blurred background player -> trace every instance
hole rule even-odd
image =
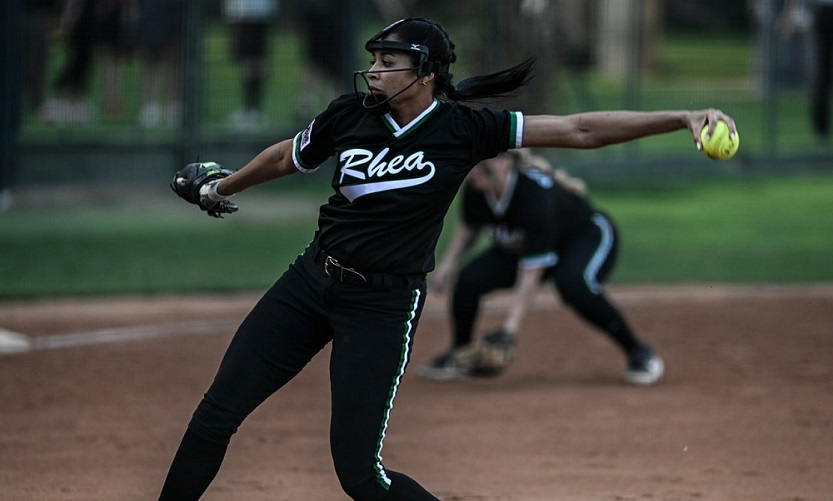
[[[299,123],[306,123],[328,103],[332,96],[348,92],[349,88],[346,83],[345,76],[351,74],[350,61],[343,58],[341,52],[341,46],[350,29],[346,24],[348,18],[346,14],[347,7],[343,1],[323,0],[304,0],[296,3],[296,7],[300,33],[304,41],[304,79],[296,100],[297,105],[296,114]]]
[[[493,291],[514,288],[511,304],[500,331],[502,337],[513,343],[524,316],[542,280],[552,280],[563,301],[585,320],[605,333],[626,356],[625,382],[646,385],[657,383],[664,374],[664,363],[649,345],[637,338],[623,315],[604,294],[602,283],[613,269],[618,251],[617,229],[609,217],[594,207],[586,196],[584,183],[559,171],[554,171],[544,158],[531,155],[528,150],[514,150],[477,164],[472,170],[463,191],[462,218],[442,259],[433,275],[432,284],[437,291],[451,289],[452,348],[420,368],[419,374],[425,378],[441,380],[466,378],[473,374],[471,368],[460,362],[459,354],[472,344],[474,326],[483,296]],[[491,231],[493,244],[470,260],[454,279],[460,262],[486,228]]]
[[[278,0],[225,0],[225,16],[231,28],[233,61],[242,66],[243,107],[235,111],[230,118],[230,125],[237,130],[256,130],[262,128],[265,124],[263,108],[264,90],[268,66],[269,28],[280,6]]]
[[[53,84],[53,95],[44,100],[39,111],[39,119],[43,124],[57,125],[74,125],[88,123],[95,118],[95,110],[90,101],[89,92],[91,77],[94,66],[93,54],[96,41],[96,6],[94,0],[65,0],[61,6],[61,12],[57,29],[58,36],[63,39],[66,49],[66,58]]]
[[[813,17],[813,33],[815,49],[815,62],[811,107],[812,127],[818,138],[825,140],[829,139],[830,129],[830,108],[831,76],[833,76],[833,0],[815,0],[812,13]]]
[[[340,0],[303,0],[291,3],[298,33],[303,41],[304,75],[303,83],[298,90],[296,113],[296,118],[299,124],[305,124],[330,102],[333,96],[353,91],[352,82],[353,61],[343,47],[345,40],[349,40],[354,33],[356,27],[351,25],[351,3]],[[352,2],[352,8],[359,4],[364,12],[372,11],[380,16],[386,24],[406,17],[406,8],[400,0],[374,0],[362,2]]]
[[[46,99],[47,93],[47,56],[50,36],[56,30],[61,14],[63,4],[61,0],[31,0],[25,4],[24,29],[26,43],[24,49],[25,54],[24,65],[24,80],[27,84],[23,87],[25,111],[37,113]]]
[[[120,119],[126,110],[124,91],[124,70],[133,52],[132,38],[135,34],[134,26],[136,11],[131,0],[37,0],[26,5],[32,18],[27,20],[27,69],[26,78],[30,109],[37,109],[40,123],[55,125],[77,125],[96,121],[99,115],[92,82],[97,66],[101,66],[103,110],[106,119]],[[67,56],[54,83],[53,94],[47,98],[45,94],[45,82],[48,66],[48,42],[55,23],[56,33],[63,43]]]
[[[140,125],[145,128],[153,128],[162,126],[175,127],[180,125],[182,113],[181,102],[181,92],[183,4],[184,0],[138,0],[137,9],[138,13],[136,37],[136,49],[141,63],[140,82],[140,98],[141,106],[139,120]]]

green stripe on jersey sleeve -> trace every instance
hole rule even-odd
[[[317,170],[319,166],[308,166],[303,163],[299,155],[301,147],[302,136],[307,130],[299,132],[294,138],[293,141],[292,155],[294,163],[299,172],[304,173],[311,173]]]
[[[523,114],[520,112],[510,112],[510,149],[520,148],[522,144],[523,130]]]

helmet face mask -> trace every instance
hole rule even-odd
[[[369,90],[370,85],[367,74],[399,72],[404,71],[417,71],[419,67],[412,67],[410,68],[404,68],[388,70],[379,70],[373,71],[367,70],[359,71],[355,71],[353,80],[354,92],[364,108],[374,116],[382,116],[391,111],[390,101],[400,95],[419,81],[421,77],[417,74],[416,78],[409,84],[391,96],[370,92],[360,92],[358,88],[358,82],[360,77],[364,81],[365,85]]]
[[[383,116],[391,110],[390,101],[412,86],[424,76],[432,72],[433,64],[428,63],[429,50],[426,45],[384,39],[394,27],[410,19],[403,19],[388,26],[366,42],[365,48],[368,52],[383,51],[390,51],[403,52],[410,55],[418,55],[418,60],[416,65],[412,67],[387,70],[372,70],[355,71],[353,81],[355,94],[367,111],[376,116]],[[363,79],[365,84],[369,89],[368,74],[395,72],[412,71],[416,72],[416,77],[412,83],[390,97],[369,92],[363,94],[358,91],[358,78]]]

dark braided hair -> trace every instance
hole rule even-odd
[[[391,25],[376,36],[381,39],[394,39],[404,42],[425,45],[429,51],[425,73],[435,73],[435,96],[452,101],[471,101],[512,96],[533,77],[534,57],[529,58],[517,65],[501,71],[485,75],[480,75],[467,78],[454,85],[450,65],[456,61],[455,45],[443,27],[438,23],[428,19],[416,17],[399,21]],[[415,65],[418,64],[417,55],[412,55]]]

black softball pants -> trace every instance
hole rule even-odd
[[[161,501],[197,500],[208,487],[219,469],[231,437],[254,409],[298,374],[314,356],[330,342],[331,416],[330,443],[335,470],[343,490],[355,500],[437,500],[408,476],[383,468],[381,452],[395,396],[410,358],[414,335],[425,300],[426,285],[424,277],[411,280],[408,286],[379,289],[335,281],[324,273],[317,247],[312,244],[261,299],[240,326],[229,346],[213,382],[194,413],[175,457],[160,497]]]
[[[573,309],[585,320],[603,331],[627,354],[638,344],[624,318],[618,310],[605,296],[601,285],[613,269],[618,255],[618,232],[611,220],[603,213],[595,213],[590,223],[586,225],[567,242],[561,246],[557,264],[546,272],[542,280],[552,280],[563,302]],[[452,297],[454,347],[471,343],[473,330],[479,311],[482,297],[490,292],[512,288],[516,281],[519,256],[508,254],[493,246],[472,259],[460,271]]]

